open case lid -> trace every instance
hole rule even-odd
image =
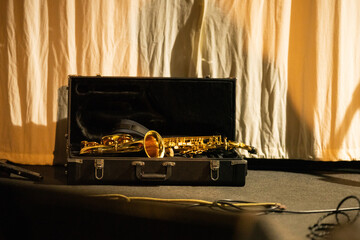
[[[235,95],[236,79],[190,78],[117,77],[85,76],[69,76],[68,127],[68,148],[70,156],[78,156],[81,141],[98,141],[104,136],[114,133],[119,122],[124,119],[129,119],[137,122],[149,129],[159,132],[163,137],[172,136],[200,136],[221,135],[234,141],[235,133]]]

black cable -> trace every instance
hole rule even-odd
[[[331,209],[313,210],[304,210],[300,211],[288,210],[282,210],[276,209],[270,212],[278,213],[282,213],[299,214],[311,214],[328,213],[333,213],[337,211],[337,210],[338,209]],[[352,211],[360,210],[360,207],[354,207],[350,208],[342,208],[338,210],[339,211],[345,212]]]
[[[356,221],[360,214],[360,199],[355,196],[351,195],[344,198],[338,205],[335,211],[329,213],[319,218],[317,222],[313,225],[309,227],[310,233],[306,236],[309,238],[313,240],[326,239],[331,233],[334,229],[344,225],[352,224]],[[352,199],[356,200],[359,206],[359,207],[354,209],[358,211],[357,212],[356,214],[352,219],[349,214],[344,211],[341,207],[347,200]],[[325,220],[332,216],[335,216],[335,223],[325,223]],[[345,216],[346,223],[341,222],[339,217],[340,215]],[[348,211],[352,211],[350,210],[348,209]]]
[[[256,202],[243,201],[230,199],[217,200],[209,204],[195,204],[190,207],[207,206],[211,206],[213,210],[217,208],[225,211],[236,212],[254,212],[266,214],[269,213],[277,213],[300,214],[312,214],[327,213],[331,215],[336,214],[340,214],[344,216],[345,212],[358,211],[357,216],[351,221],[355,221],[360,213],[360,200],[355,196],[348,196],[341,201],[338,205],[336,209],[307,210],[286,210],[285,207],[279,204],[268,205],[250,206],[252,205],[246,206],[247,203],[251,204],[252,203],[256,204]],[[359,207],[340,208],[347,199],[354,199],[359,203]],[[245,206],[240,204],[245,203]]]
[[[229,199],[225,200],[220,200],[214,201],[211,208],[215,210],[215,208],[231,212],[249,212],[257,214],[278,213],[301,214],[313,214],[326,213],[325,215],[319,218],[317,222],[313,225],[309,227],[310,233],[306,236],[312,240],[327,239],[331,233],[334,229],[344,225],[352,224],[357,220],[360,215],[360,200],[357,196],[350,195],[341,200],[336,209],[307,210],[298,211],[288,210],[279,205],[267,206],[262,206],[257,209],[237,206],[236,204],[243,203],[252,203],[250,202]],[[359,206],[357,207],[342,208],[345,202],[346,202],[352,199],[355,200]],[[355,215],[352,218],[348,213],[353,211],[357,211]],[[324,222],[332,218],[330,217],[335,217],[335,222]],[[340,216],[346,217],[341,222]]]
[[[360,199],[358,197],[351,195],[352,196],[345,197],[338,205],[337,210],[336,208],[336,213],[335,218],[336,216],[336,221],[339,223],[340,222],[338,218],[338,213],[340,213],[340,210],[342,204],[343,206],[343,203],[350,199],[355,199],[357,202],[359,206],[357,213],[353,219],[349,219],[348,223],[352,223],[356,221],[360,214]],[[342,213],[344,211],[342,210],[341,210]]]
[[[242,207],[237,206],[236,204],[241,203],[251,203],[249,202],[228,199],[226,200],[218,200],[213,203],[212,207],[227,211],[234,212],[249,212],[256,213],[257,215],[261,214],[274,213],[304,214],[313,214],[326,213],[325,215],[319,218],[317,222],[313,225],[309,227],[310,233],[306,236],[312,240],[327,239],[331,233],[334,229],[344,225],[348,225],[353,223],[357,220],[360,215],[360,200],[357,196],[350,195],[341,200],[336,209],[309,210],[296,211],[290,210],[286,210],[279,205],[273,206],[263,206],[258,209]],[[342,208],[343,204],[352,199],[358,203],[358,207]],[[330,217],[335,217],[335,222],[324,222],[332,218]],[[348,212],[352,212],[357,211],[355,215],[351,217]],[[346,217],[341,222],[340,216]]]

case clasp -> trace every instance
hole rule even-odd
[[[95,173],[95,177],[97,180],[101,180],[103,178],[104,174],[104,159],[95,159],[94,161]]]
[[[211,160],[210,163],[210,172],[211,180],[216,181],[220,178],[219,177],[220,161],[218,160]]]

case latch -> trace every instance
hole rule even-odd
[[[97,180],[101,180],[103,178],[104,174],[104,159],[95,159],[94,161],[95,173],[95,177]]]
[[[219,179],[219,175],[220,161],[218,160],[211,160],[210,163],[210,174],[211,178],[213,181],[217,181]]]

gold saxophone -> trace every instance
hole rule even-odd
[[[124,153],[145,151],[146,155],[150,158],[163,158],[164,156],[168,156],[172,157],[176,155],[191,156],[215,150],[229,151],[235,148],[241,148],[247,150],[249,153],[256,154],[257,150],[253,147],[240,142],[235,142],[227,140],[226,138],[222,139],[221,135],[209,136],[172,137],[166,138],[162,138],[160,134],[153,130],[151,130],[146,133],[145,138],[137,141],[129,134],[119,134],[103,136],[100,143],[84,141],[81,142],[82,147],[79,154],[86,155],[91,155],[113,153]]]

